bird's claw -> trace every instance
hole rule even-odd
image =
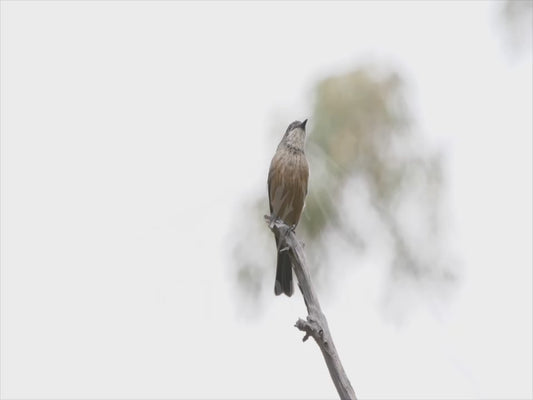
[[[276,215],[271,214],[269,218],[270,222],[269,223],[269,227],[271,230],[274,226],[277,220],[278,219],[274,216]]]

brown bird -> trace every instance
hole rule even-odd
[[[288,127],[271,162],[268,178],[268,191],[271,217],[281,219],[285,224],[295,227],[298,223],[302,212],[307,191],[309,172],[308,163],[304,151],[304,145],[306,133],[305,128],[307,119],[302,122],[294,121]],[[279,244],[279,235],[276,235],[277,257],[277,267],[274,292],[276,296],[284,293],[288,296],[293,295],[293,286],[292,267],[288,251],[280,251]]]

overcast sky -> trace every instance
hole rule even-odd
[[[532,398],[532,45],[518,54],[509,50],[497,12],[502,3],[482,2],[248,2],[30,2],[1,1],[1,397],[10,398],[337,398],[318,348],[310,341],[304,344],[293,323],[306,312],[299,293],[290,299],[273,296],[258,318],[249,321],[239,313],[231,273],[231,229],[242,203],[264,184],[273,146],[268,136],[273,128],[311,115],[311,89],[318,79],[373,61],[397,67],[407,80],[418,131],[445,153],[453,247],[463,271],[460,286],[445,305],[420,304],[401,327],[385,319],[379,307],[383,278],[370,261],[339,281],[334,296],[320,296],[345,368],[359,398]]]

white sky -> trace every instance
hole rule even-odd
[[[267,135],[275,124],[310,116],[310,92],[316,80],[371,60],[397,67],[407,78],[420,131],[445,151],[452,212],[450,224],[463,273],[461,286],[441,312],[423,303],[401,328],[383,319],[379,304],[383,278],[370,261],[337,284],[335,298],[321,297],[343,363],[359,398],[532,398],[532,51],[509,58],[497,19],[497,4],[480,2],[200,3],[172,2],[26,2],[1,1],[1,397],[6,398],[336,398],[336,393],[315,343],[301,343],[301,334],[291,325],[306,313],[301,297],[272,297],[262,316],[252,322],[239,317],[231,277],[231,231],[243,201],[263,185],[273,148]]]

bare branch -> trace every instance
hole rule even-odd
[[[294,326],[306,333],[302,341],[306,341],[310,336],[313,337],[320,349],[326,362],[330,375],[341,399],[345,400],[355,400],[356,396],[339,358],[330,333],[326,318],[322,311],[315,291],[312,285],[308,268],[302,244],[298,241],[294,232],[291,228],[278,219],[273,221],[270,216],[265,215],[265,219],[270,229],[274,232],[278,232],[282,242],[285,243],[280,247],[288,249],[284,251],[289,251],[294,271],[298,280],[298,285],[302,293],[307,308],[308,314],[306,320],[299,319]]]

